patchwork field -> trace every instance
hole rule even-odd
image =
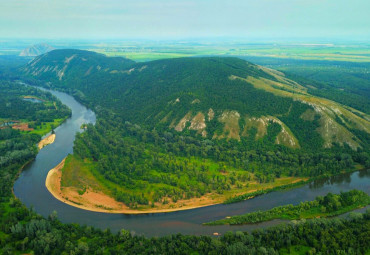
[[[93,45],[88,48],[90,50],[104,54],[108,56],[122,56],[139,62],[146,61],[169,58],[216,55],[217,56],[252,56],[288,59],[313,60],[338,61],[363,62],[370,62],[370,46],[365,44],[359,45],[321,44],[267,44],[234,43],[219,45],[215,44],[203,45],[190,44],[169,44],[153,47],[149,44],[138,45],[134,47],[132,46],[123,44],[112,47],[106,47],[99,45]]]

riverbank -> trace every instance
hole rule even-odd
[[[56,136],[55,134],[52,134],[43,139],[38,143],[38,149],[40,150],[44,147],[50,144],[54,143]]]
[[[16,175],[15,176],[14,180],[17,180],[20,175],[26,166],[31,163],[31,162],[35,160],[34,156],[33,158],[30,159],[23,164],[19,169]],[[12,193],[15,198],[18,198],[15,195],[14,190],[14,186],[12,186]]]

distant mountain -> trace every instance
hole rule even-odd
[[[43,44],[39,44],[33,45],[23,50],[19,55],[19,56],[23,56],[32,57],[38,56],[48,52],[54,50],[54,48],[48,44],[42,43]]]
[[[116,69],[124,69],[135,63],[134,61],[119,57],[113,57],[109,58],[102,54],[89,51],[70,49],[65,49],[61,50],[55,50],[39,56],[21,70],[27,74],[37,78],[52,81],[58,81],[68,83],[69,80],[76,84],[76,80],[80,80],[100,71],[103,73],[109,73]]]
[[[22,69],[29,76],[53,82],[54,86],[71,88],[79,91],[82,98],[86,98],[96,106],[102,106],[110,109],[127,120],[151,128],[164,129],[174,132],[193,134],[210,139],[232,139],[241,140],[245,138],[261,141],[274,133],[273,138],[276,144],[281,144],[291,148],[309,148],[314,149],[320,147],[328,148],[334,145],[348,146],[354,150],[368,147],[367,141],[370,131],[370,117],[364,113],[330,100],[311,95],[306,87],[297,82],[287,78],[283,73],[253,64],[237,58],[220,58],[216,57],[168,59],[142,63],[138,63],[122,58],[111,58],[93,52],[70,50],[56,50],[38,57]]]

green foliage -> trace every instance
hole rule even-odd
[[[36,254],[172,254],[273,254],[279,254],[285,251],[308,251],[314,254],[365,254],[370,248],[370,211],[348,219],[316,219],[308,221],[299,221],[294,224],[286,224],[266,229],[257,229],[251,233],[238,231],[234,233],[228,232],[218,238],[214,238],[207,236],[187,236],[176,234],[163,237],[148,238],[132,234],[125,230],[115,233],[86,226],[80,226],[76,224],[63,224],[58,221],[53,214],[46,219],[34,213],[29,211],[18,202],[11,203],[0,203],[0,233],[4,233],[0,241],[0,252],[5,254],[28,253],[32,251]]]
[[[52,122],[56,119],[62,119],[70,115],[70,110],[59,101],[54,98],[50,93],[46,93],[29,86],[25,86],[14,82],[0,81],[0,119],[32,121],[34,126],[41,126],[42,123],[47,122]],[[27,101],[22,97],[29,96],[33,98],[37,98],[41,103],[35,103]]]
[[[292,131],[294,133],[303,149],[310,150],[317,150],[318,148],[322,148],[324,142],[322,138],[319,133],[314,131],[320,126],[318,121],[319,115],[315,115],[314,121],[307,121],[301,118],[301,116],[308,108],[302,104],[294,104],[290,110],[290,114],[285,116],[280,117],[281,121],[283,121]]]
[[[3,126],[0,129],[0,193],[2,199],[7,200],[11,192],[10,186],[13,182],[15,175],[23,165],[34,158],[37,153],[36,143],[40,141],[41,135],[36,132],[26,132],[10,128],[7,124],[12,121],[19,120],[42,123],[46,121],[54,122],[54,119],[59,118],[64,119],[70,115],[70,110],[50,94],[37,89],[12,82],[0,81],[0,118],[9,120],[0,122]],[[33,96],[45,100],[45,103],[34,103],[21,100],[24,95]],[[52,130],[43,128],[44,134]],[[57,104],[57,109],[53,106]]]
[[[340,61],[299,60],[261,57],[247,57],[246,59],[262,65],[266,65],[272,68],[284,71],[290,79],[294,80],[307,87],[310,94],[330,99],[352,107],[368,114],[370,113],[370,76],[368,71],[370,63],[359,63]]]
[[[213,140],[167,131],[148,130],[138,125],[123,121],[119,116],[108,111],[101,111],[96,126],[88,125],[86,132],[77,135],[74,148],[74,154],[77,159],[91,160],[104,178],[118,185],[122,190],[113,191],[114,187],[107,187],[117,199],[133,206],[137,203],[147,205],[149,201],[159,202],[166,197],[176,200],[184,198],[198,197],[210,192],[222,192],[230,190],[236,183],[236,179],[245,184],[249,179],[243,176],[252,176],[258,183],[270,183],[282,176],[314,177],[324,175],[331,175],[339,173],[344,169],[351,170],[354,161],[349,153],[346,157],[336,157],[337,153],[329,150],[321,150],[314,153],[291,149],[275,144],[274,141],[281,128],[278,124],[269,124],[268,135],[259,144],[245,136],[240,142],[233,140]],[[231,200],[243,200],[246,198],[240,197]],[[230,175],[233,171],[237,176]],[[263,193],[271,191],[266,189]],[[225,176],[224,172],[230,173]]]

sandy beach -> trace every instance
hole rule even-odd
[[[38,143],[38,147],[40,151],[43,147],[44,147],[48,145],[53,143],[55,141],[56,135],[54,134],[52,134],[43,139]]]

